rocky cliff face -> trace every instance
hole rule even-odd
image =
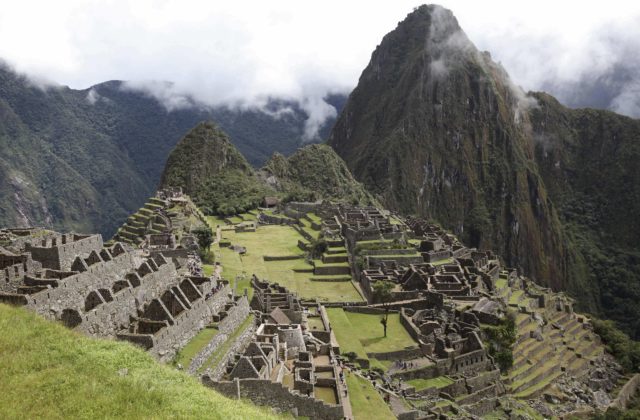
[[[395,30],[386,35],[372,55],[331,134],[329,143],[347,163],[353,174],[388,206],[405,213],[422,215],[434,219],[461,236],[469,245],[495,248],[509,265],[518,267],[539,282],[571,292],[585,309],[607,312],[611,299],[604,303],[600,277],[589,262],[598,243],[620,237],[630,244],[638,237],[637,223],[630,214],[638,211],[634,198],[620,199],[627,191],[637,198],[637,187],[630,185],[640,178],[631,162],[637,161],[640,129],[636,121],[604,111],[567,109],[545,94],[525,94],[487,53],[478,51],[460,28],[452,12],[437,6],[421,6],[408,15]],[[588,227],[579,216],[583,210],[598,215]]]

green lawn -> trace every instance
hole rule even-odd
[[[520,298],[523,294],[524,292],[521,290],[514,290],[510,298],[508,303],[511,305],[512,303],[513,305],[517,304]]]
[[[228,399],[200,384],[199,380],[156,361],[147,353],[131,344],[112,340],[94,339],[69,330],[59,324],[44,320],[31,311],[0,304],[0,378],[0,410],[2,419],[22,419],[26,418],[61,419],[65,418],[84,419],[112,417],[125,418],[204,418],[221,419],[276,418],[269,409],[261,409],[244,402]]]
[[[431,263],[432,265],[437,266],[446,264],[450,264],[454,262],[453,258],[448,258],[446,259],[445,259]]]
[[[253,213],[247,212],[248,213],[243,213],[239,215],[244,221],[257,221],[257,215]]]
[[[441,376],[436,378],[426,379],[416,379],[408,380],[407,383],[412,386],[418,391],[425,389],[434,387],[438,388],[442,388],[455,382],[447,377]]]
[[[352,373],[347,375],[346,379],[349,393],[349,399],[351,404],[353,416],[357,420],[367,420],[371,419],[382,420],[387,419],[392,420],[396,418],[383,400],[380,394],[376,391],[371,383],[367,380],[359,377]]]
[[[331,282],[311,281],[310,278],[314,277],[313,273],[301,273],[292,271],[296,267],[301,268],[305,267],[304,261],[292,260],[290,261],[281,261],[265,262],[268,274],[267,278],[272,282],[276,282],[294,292],[298,293],[300,297],[308,299],[313,299],[317,298],[321,301],[340,302],[352,302],[364,300],[355,288],[351,281],[341,282]],[[307,264],[306,267],[312,267]]]
[[[186,346],[179,351],[174,360],[174,365],[181,364],[185,370],[190,364],[192,359],[205,347],[218,332],[218,328],[203,328],[198,334],[192,338]]]
[[[344,354],[349,352],[353,352],[357,354],[359,358],[368,359],[363,346],[356,335],[353,331],[353,327],[342,308],[326,308],[330,325],[335,335],[340,347],[340,353]]]
[[[322,219],[314,213],[307,213],[307,216],[314,222],[321,225]]]
[[[417,344],[400,323],[399,314],[390,314],[388,318],[387,337],[383,337],[383,329],[380,323],[381,316],[348,312],[345,313],[353,329],[352,331],[358,338],[367,352],[383,352],[399,350],[409,346],[414,346]]]
[[[344,311],[340,308],[327,308],[331,326],[340,346],[340,353],[355,352],[359,358],[368,359],[367,352],[385,352],[403,349],[408,346],[415,346],[415,342],[400,323],[398,314],[390,314],[388,321],[387,337],[383,337],[383,329],[380,323],[381,316],[348,312]],[[385,371],[389,366],[372,359],[370,361],[372,367],[382,367]]]
[[[300,228],[312,237],[312,238],[316,239],[319,237],[320,231],[316,231],[309,227],[304,226]],[[308,220],[307,223],[309,223]]]
[[[501,289],[506,287],[508,285],[507,280],[508,279],[500,278],[495,281],[495,286],[497,289]]]
[[[314,262],[315,266],[320,267],[325,267],[329,266],[336,267],[349,267],[349,263],[348,262],[334,263],[325,263],[320,260],[314,260]]]
[[[260,226],[256,232],[249,232],[237,233],[229,231],[225,231],[223,236],[232,243],[244,246],[247,250],[246,254],[242,256],[228,248],[221,248],[215,245],[216,260],[222,264],[223,269],[222,274],[223,278],[228,279],[233,287],[237,275],[246,274],[244,279],[238,283],[238,293],[242,293],[245,287],[250,289],[250,278],[254,274],[263,279],[278,283],[294,292],[298,293],[300,297],[310,299],[318,298],[322,301],[350,302],[364,300],[351,282],[323,282],[311,281],[312,273],[303,273],[295,272],[296,269],[313,269],[304,259],[299,259],[280,261],[264,261],[264,255],[273,256],[303,255],[303,251],[297,247],[297,241],[302,238],[299,233],[289,226],[270,225]]]
[[[222,217],[218,216],[205,216],[206,219],[214,230],[218,224],[219,225],[222,226],[221,227],[226,225],[226,224]]]
[[[204,276],[209,277],[213,274],[214,270],[214,265],[208,264],[202,264],[203,274]]]

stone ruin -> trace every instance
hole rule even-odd
[[[309,220],[323,236],[329,247],[346,248],[346,253],[322,255],[324,267],[315,267],[313,275],[349,276],[362,294],[366,302],[332,303],[348,311],[376,314],[397,312],[401,323],[416,344],[401,350],[367,354],[372,359],[409,362],[415,368],[407,369],[394,364],[384,375],[369,373],[377,388],[384,396],[402,400],[404,408],[394,411],[400,418],[434,418],[464,415],[481,416],[509,402],[510,395],[527,400],[533,408],[550,416],[607,404],[617,379],[616,369],[586,317],[574,313],[571,299],[529,282],[514,269],[505,268],[491,251],[468,248],[443,229],[418,218],[405,219],[371,207],[356,207],[321,202],[287,204],[271,215],[260,214],[259,223],[290,224],[304,236],[300,221],[310,211],[319,216],[322,222]],[[0,229],[0,302],[23,306],[89,335],[127,340],[141,346],[163,361],[167,361],[204,327],[214,321],[220,330],[185,369],[195,375],[209,357],[235,334],[220,362],[206,369],[202,382],[228,396],[251,399],[254,403],[312,418],[339,419],[351,412],[345,384],[341,381],[339,364],[344,362],[324,306],[315,301],[303,301],[282,286],[252,277],[253,299],[235,295],[217,273],[210,277],[203,277],[194,237],[184,229],[191,217],[207,222],[181,190],[160,191],[105,245],[100,235],[61,234],[36,228]],[[487,345],[486,327],[501,325],[510,313],[514,314],[517,328],[513,367],[502,375]],[[393,284],[390,302],[377,302],[373,292],[375,283],[385,281]],[[447,378],[447,385],[415,389],[406,380]],[[367,360],[356,359],[353,368],[368,368]],[[236,226],[237,231],[254,230],[254,224]],[[250,315],[256,320],[238,331]],[[557,396],[552,412],[546,402]]]
[[[278,410],[312,418],[333,419],[342,419],[345,415],[344,407],[348,402],[345,383],[339,379],[339,370],[335,343],[328,328],[329,322],[323,307],[317,305],[312,316],[307,308],[303,308],[297,298],[285,288],[261,281],[255,276],[251,279],[255,294],[251,304],[256,311],[259,322],[255,331],[245,345],[238,348],[233,357],[229,359],[226,368],[218,375],[204,375],[203,383],[230,397],[248,399],[257,404],[270,406]],[[319,318],[321,328],[309,329],[308,317]]]
[[[129,244],[114,241],[104,244],[101,235],[62,234],[35,228],[31,229],[2,229],[4,247],[0,248],[0,302],[25,307],[48,319],[59,321],[69,327],[93,336],[115,338],[132,342],[144,348],[161,360],[167,361],[233,300],[228,283],[214,276],[210,278],[202,276],[197,255],[177,245],[172,231],[151,236],[144,249],[133,249]],[[176,191],[170,197],[182,197]]]
[[[367,300],[365,304],[349,303],[345,310],[375,313],[391,310],[399,313],[402,324],[416,341],[416,348],[395,352],[368,355],[383,359],[414,361],[421,367],[407,371],[391,371],[383,382],[390,385],[389,379],[430,379],[445,377],[451,381],[450,385],[416,391],[410,387],[403,387],[405,398],[415,409],[395,414],[413,418],[454,415],[462,409],[471,415],[480,416],[492,411],[511,395],[536,399],[535,406],[556,386],[547,376],[564,382],[579,383],[584,392],[609,392],[616,377],[616,367],[591,329],[587,318],[574,315],[570,299],[537,286],[517,274],[517,270],[503,267],[497,256],[490,251],[468,248],[440,227],[421,219],[400,217],[371,207],[361,208],[324,203],[291,203],[280,212],[294,225],[309,211],[321,217],[321,232],[329,246],[346,246],[354,279]],[[483,328],[502,324],[508,312],[515,313],[518,335],[514,349],[514,366],[506,376],[501,373],[485,345],[487,338]],[[385,304],[376,303],[372,286],[380,280],[394,283],[391,301]],[[568,402],[555,408],[556,412],[568,412],[580,406],[567,384],[563,389],[569,391]],[[607,398],[599,396],[581,402],[592,408]],[[268,294],[279,300],[277,286],[270,285]],[[592,372],[598,372],[598,385],[588,377]],[[557,359],[557,364],[550,365],[545,358]],[[395,393],[392,385],[382,392]]]

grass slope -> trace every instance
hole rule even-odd
[[[143,351],[127,343],[89,338],[70,331],[62,326],[42,319],[29,311],[0,304],[0,383],[0,412],[3,418],[148,418],[217,418],[221,419],[276,418],[267,412],[242,402],[230,400],[199,384],[196,379],[158,363]],[[122,376],[117,372],[127,368],[127,374]]]
[[[352,408],[353,415],[356,420],[375,419],[395,419],[395,417],[389,408],[384,402],[382,398],[368,380],[359,377],[350,373],[347,377],[347,384],[349,392],[349,398]]]

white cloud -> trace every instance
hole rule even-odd
[[[60,2],[28,0],[0,0],[0,55],[20,71],[76,88],[86,88],[95,83],[115,79],[129,80],[129,86],[143,87],[163,100],[168,109],[189,105],[188,95],[205,104],[251,107],[260,106],[270,96],[297,100],[313,115],[308,122],[310,133],[331,111],[321,98],[328,92],[348,91],[354,87],[373,50],[385,34],[393,29],[419,2],[402,0],[391,2],[347,2],[343,1],[303,2],[290,0],[274,2],[253,1],[221,2],[202,0],[67,0]],[[627,41],[640,38],[640,3],[611,0],[605,5],[591,1],[578,3],[543,0],[528,3],[503,1],[475,2],[452,0],[441,2],[453,11],[471,40],[481,49],[489,51],[525,90],[540,88],[551,77],[560,80],[571,80],[587,72],[606,71],[617,57],[611,50],[606,38],[613,36]],[[152,80],[173,82],[167,85]]]

